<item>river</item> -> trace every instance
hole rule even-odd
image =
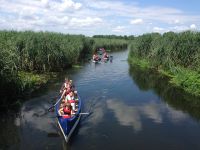
[[[14,150],[18,149],[23,150],[77,150],[100,150],[104,149],[109,150],[172,150],[186,150],[190,149],[195,150],[200,150],[200,103],[198,98],[195,98],[174,87],[170,86],[165,78],[151,71],[143,72],[138,67],[130,67],[127,61],[128,50],[111,53],[114,61],[105,63],[95,64],[91,62],[85,63],[82,67],[71,69],[60,75],[57,79],[52,81],[43,89],[32,95],[22,106],[19,113],[5,117],[0,118],[0,150]],[[69,76],[74,82],[84,104],[83,108],[84,112],[93,112],[88,116],[83,116],[81,121],[71,139],[69,144],[65,144],[64,140],[58,128],[54,112],[47,112],[47,110],[56,100],[60,88],[65,76]]]

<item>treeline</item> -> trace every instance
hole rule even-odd
[[[173,78],[172,79],[171,82],[178,86],[195,95],[200,95],[200,33],[196,32],[186,31],[187,32],[177,33],[169,32],[162,35],[158,33],[145,34],[134,39],[131,46],[130,50],[129,57],[130,62],[135,63],[137,62],[142,64],[147,64],[151,67],[156,68],[163,73]]]
[[[95,43],[94,45],[94,49],[100,48],[104,48],[111,51],[115,51],[125,49],[128,47],[128,41],[124,39],[119,39],[103,38],[94,38]]]
[[[94,35],[93,38],[100,38],[113,39],[119,39],[132,40],[134,39],[134,36],[132,35],[129,36],[125,35],[124,36],[118,35],[120,36],[114,35]]]

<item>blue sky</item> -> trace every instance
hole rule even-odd
[[[200,1],[196,0],[161,0],[121,0],[26,0],[0,0],[0,29],[15,30],[22,31],[26,30],[41,31],[48,31],[75,34],[83,34],[89,36],[100,34],[106,35],[110,34],[121,35],[140,35],[146,33],[157,32],[162,33],[170,31],[179,32],[187,30],[191,30],[200,31]]]

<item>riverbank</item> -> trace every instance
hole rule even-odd
[[[155,33],[146,34],[136,37],[132,42],[130,47],[129,60],[130,63],[137,64],[145,68],[151,68],[157,70],[158,72],[167,76],[170,78],[170,83],[196,96],[200,96],[200,48],[199,50],[200,45],[199,41],[200,37],[200,32],[187,31],[179,33],[168,32],[163,34]]]
[[[136,65],[140,67],[142,71],[143,70],[154,70],[163,75],[169,78],[169,83],[174,86],[180,88],[189,93],[195,96],[196,96],[200,97],[200,75],[199,73],[192,70],[187,69],[182,67],[173,66],[172,65],[170,70],[166,70],[163,66],[154,66],[146,59],[139,59],[138,57],[130,56],[130,54],[128,60],[131,65]]]

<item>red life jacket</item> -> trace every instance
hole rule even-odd
[[[63,110],[64,114],[68,114],[71,115],[71,109],[69,108],[65,108],[67,107],[63,108]]]
[[[64,107],[63,110],[64,114],[63,118],[70,118],[71,116],[71,109],[69,108]]]

